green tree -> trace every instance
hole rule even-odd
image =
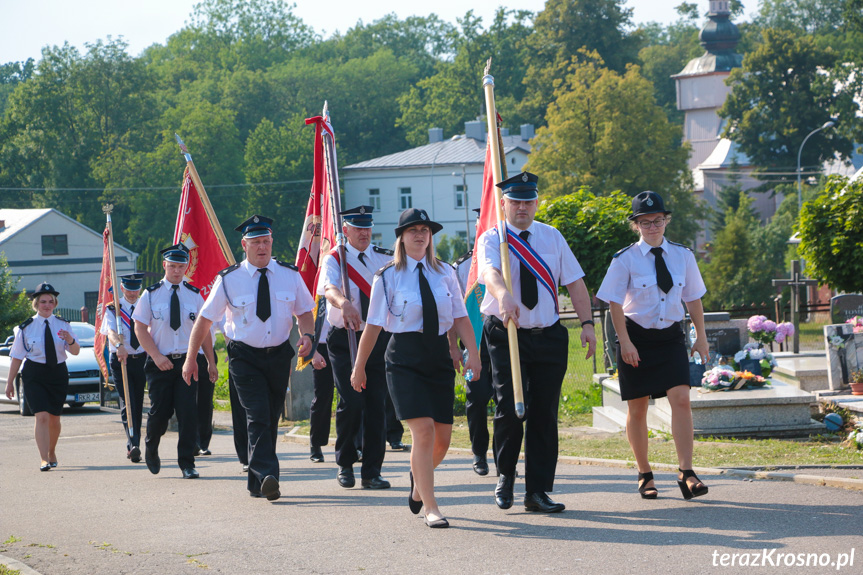
[[[619,192],[613,192],[606,196],[596,196],[583,187],[570,194],[542,201],[536,215],[537,220],[553,226],[559,230],[574,253],[586,275],[584,279],[590,292],[595,293],[603,279],[613,256],[617,251],[632,243],[635,239],[626,217],[631,213],[630,198]]]
[[[453,263],[458,258],[470,249],[465,239],[459,236],[449,236],[444,234],[439,238],[435,248],[436,256],[441,260],[449,263]]]
[[[6,108],[8,98],[14,88],[20,83],[29,80],[32,76],[35,69],[35,61],[30,57],[26,62],[11,62],[0,65],[0,116],[2,116]]]
[[[29,299],[25,291],[18,292],[17,288],[19,280],[11,275],[5,254],[0,251],[0,336],[3,340],[11,334],[14,327],[32,315],[32,310]]]
[[[802,166],[816,166],[837,154],[844,158],[850,157],[855,143],[863,137],[856,115],[859,107],[854,98],[859,86],[859,76],[837,63],[837,54],[831,50],[818,48],[811,37],[784,30],[768,29],[763,31],[763,42],[756,50],[745,57],[742,68],[733,70],[727,81],[732,90],[718,114],[728,121],[722,136],[735,140],[756,166],[792,168],[796,165],[798,149],[806,135],[832,117],[839,117],[839,125],[833,129],[823,131],[811,137],[803,151]]]
[[[803,205],[798,228],[800,239],[799,253],[806,259],[808,274],[835,289],[848,292],[859,292],[863,291],[863,246],[863,180],[849,181],[840,177],[832,177],[827,180],[823,193],[818,198]]]
[[[764,28],[773,28],[813,34],[834,30],[842,25],[845,7],[849,0],[760,0],[758,13],[754,20],[756,24]]]

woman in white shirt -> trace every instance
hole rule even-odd
[[[66,363],[66,351],[76,356],[80,350],[69,323],[53,314],[58,302],[57,297],[59,293],[49,283],[41,283],[30,296],[35,315],[14,329],[14,342],[10,352],[11,362],[5,392],[7,398],[12,399],[14,395],[14,381],[23,362],[22,383],[24,397],[35,417],[35,438],[41,459],[40,471],[47,471],[58,465],[55,451],[61,429],[60,419],[69,381]]]
[[[394,261],[377,272],[372,285],[366,327],[361,338],[351,381],[353,388],[361,392],[366,382],[365,366],[381,328],[392,333],[385,356],[387,384],[398,417],[409,425],[412,437],[409,507],[415,515],[424,507],[426,524],[433,528],[444,528],[450,525],[439,510],[434,494],[434,470],[442,461],[448,449],[452,432],[455,370],[462,365],[462,356],[454,341],[448,343],[447,334],[452,327],[469,349],[469,358],[464,367],[479,378],[481,367],[473,333],[454,270],[435,258],[432,236],[443,227],[430,219],[424,210],[412,208],[402,212],[395,232]]]
[[[648,458],[647,408],[650,398],[668,397],[672,412],[672,431],[679,463],[678,484],[685,499],[705,495],[709,488],[692,472],[693,428],[690,401],[688,357],[681,322],[685,318],[684,302],[698,336],[691,349],[706,359],[708,352],[701,298],[706,292],[694,255],[687,247],[664,239],[665,227],[671,219],[661,197],[654,192],[645,191],[632,198],[631,228],[640,234],[640,240],[616,253],[596,297],[609,303],[612,319],[618,338],[617,363],[621,396],[628,404],[626,432],[638,466],[638,491],[644,499],[653,499],[658,496]]]

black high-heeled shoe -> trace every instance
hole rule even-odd
[[[638,491],[643,499],[656,499],[658,496],[658,490],[654,487],[647,487],[648,482],[654,479],[652,471],[644,473],[638,473]]]
[[[409,501],[409,508],[412,513],[416,515],[422,510],[423,504],[421,500],[419,501],[413,499],[414,483],[412,472],[409,472],[410,480],[410,489],[408,501]]]
[[[708,493],[708,487],[700,480],[692,469],[685,470],[679,469],[678,484],[685,500],[689,500],[695,497],[701,496]],[[696,486],[691,490],[686,480],[690,477],[694,478],[697,482]]]

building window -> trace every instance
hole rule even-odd
[[[412,208],[412,203],[411,188],[399,188],[399,193],[400,209],[403,210],[407,209]]]
[[[460,184],[455,186],[455,203],[454,207],[457,209],[464,209],[466,199],[465,186]]]
[[[381,207],[380,202],[380,189],[368,189],[369,199],[369,203],[375,210],[380,211]]]
[[[374,244],[379,245],[382,241],[383,237],[383,233],[372,233],[371,238],[371,242]]]
[[[42,245],[42,256],[63,255],[68,255],[68,248],[67,235],[63,234],[64,235],[47,235],[41,237]]]

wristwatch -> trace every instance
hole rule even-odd
[[[581,327],[583,327],[586,325],[588,325],[595,326],[595,322],[592,320],[586,320],[581,322]]]

